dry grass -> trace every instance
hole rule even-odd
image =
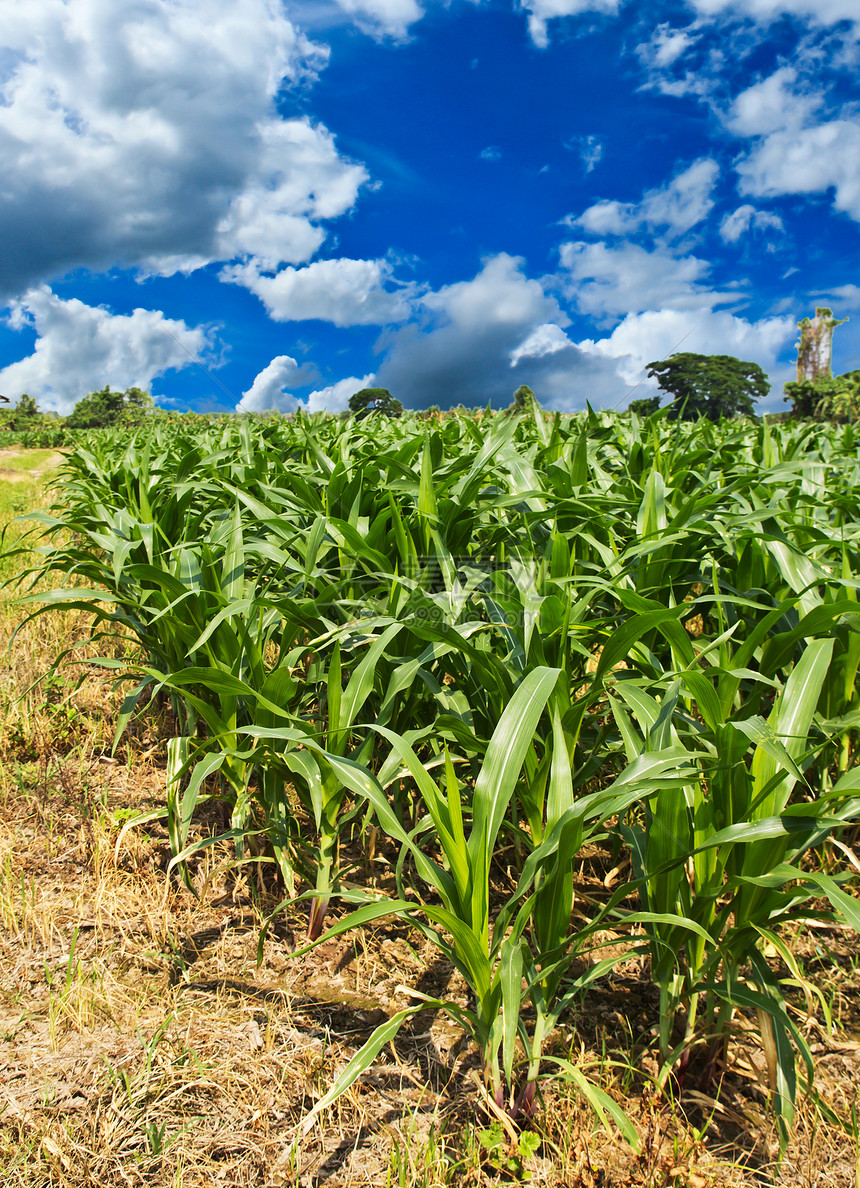
[[[74,612],[35,620],[21,631],[9,656],[4,648],[20,616],[8,608],[2,617],[0,833],[0,1163],[6,1186],[153,1185],[487,1185],[520,1181],[559,1186],[666,1188],[769,1185],[859,1188],[857,1138],[825,1120],[807,1101],[801,1104],[794,1140],[780,1168],[766,1107],[763,1064],[753,1039],[739,1035],[734,1070],[715,1100],[691,1085],[679,1085],[674,1102],[655,1093],[647,1045],[655,1007],[643,968],[632,960],[590,995],[558,1035],[558,1048],[623,1103],[643,1139],[638,1157],[595,1124],[593,1115],[562,1081],[550,1088],[535,1127],[537,1147],[519,1152],[504,1129],[492,1151],[482,1143],[496,1118],[474,1078],[475,1058],[446,1018],[419,1017],[301,1143],[293,1144],[303,1117],[380,1018],[408,1001],[403,986],[433,994],[462,995],[452,973],[420,937],[398,924],[339,939],[296,959],[289,919],[269,936],[260,967],[255,960],[262,892],[215,847],[202,853],[195,871],[199,900],[166,880],[167,839],[158,822],[117,839],[129,815],[159,805],[164,789],[163,722],[152,708],[114,757],[110,748],[118,694],[80,656],[59,678],[39,682],[57,653],[87,634]],[[812,1021],[822,1094],[845,1120],[856,1105],[860,1052],[852,1034],[827,1035]],[[857,962],[845,936],[827,933],[807,955],[839,1018],[856,1027]]]

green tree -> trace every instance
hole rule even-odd
[[[789,415],[798,418],[811,418],[846,423],[860,421],[860,369],[834,376],[823,376],[813,380],[808,379],[786,382],[785,387],[786,400],[790,400],[792,404]]]
[[[628,411],[637,415],[637,416],[646,418],[652,415],[658,411],[660,407],[660,396],[652,396],[654,397],[641,398],[631,401],[628,407]]]
[[[11,409],[3,410],[2,417],[3,427],[12,432],[25,432],[35,429],[41,424],[42,418],[35,399],[25,392]]]
[[[140,424],[155,408],[150,394],[134,386],[122,392],[113,391],[108,386],[101,390],[88,394],[76,403],[72,412],[66,419],[66,425],[71,428],[95,428],[118,424],[133,425]]]
[[[385,388],[365,388],[350,396],[349,409],[359,420],[373,413],[381,413],[390,417],[400,417],[403,412],[403,405]]]
[[[753,401],[766,396],[771,387],[762,369],[756,364],[725,355],[706,355],[684,352],[673,354],[669,359],[648,364],[647,375],[658,380],[660,388],[673,397],[668,419],[696,420],[702,417],[715,421],[738,414],[754,415]]]
[[[513,395],[513,402],[506,411],[510,415],[520,415],[526,413],[531,413],[534,408],[540,406],[532,389],[526,385],[522,385],[517,388]]]

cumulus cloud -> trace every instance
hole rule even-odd
[[[274,358],[255,378],[250,388],[244,392],[236,408],[237,412],[293,411],[300,404],[296,398],[288,394],[288,389],[299,387],[309,382],[305,369],[301,368],[294,358],[283,354]]]
[[[76,299],[62,300],[46,286],[38,286],[12,305],[8,321],[14,329],[34,328],[38,337],[32,354],[0,370],[0,390],[15,396],[27,390],[43,409],[67,415],[77,401],[87,393],[108,386],[121,391],[133,386],[149,390],[154,379],[167,371],[190,366],[193,356],[205,355],[211,345],[206,329],[188,326],[184,321],[166,318],[160,310],[135,309],[130,315],[115,315],[103,307],[91,307]]]
[[[252,255],[263,268],[275,268],[281,262],[303,262],[311,257],[325,239],[325,232],[318,223],[341,216],[354,205],[360,188],[368,176],[363,166],[347,162],[338,154],[333,137],[327,129],[306,119],[268,121],[259,130],[260,152],[256,170],[232,199],[217,227],[213,251],[215,259],[229,259],[238,255]]]
[[[297,411],[338,413],[346,410],[352,395],[363,388],[374,385],[375,379],[373,373],[360,377],[348,377],[322,388],[313,390],[304,398],[296,397],[291,390],[307,385],[311,380],[308,366],[301,367],[293,357],[282,355],[274,358],[257,376],[236,407],[236,412],[278,412],[284,414],[291,414]]]
[[[583,407],[587,398],[599,404],[618,396],[618,384],[613,365],[576,349],[563,332],[570,319],[541,283],[525,274],[523,260],[503,253],[487,259],[474,279],[446,286],[420,300],[428,319],[422,327],[414,323],[383,335],[379,346],[386,352],[377,373],[377,383],[387,388],[408,407],[451,406],[460,403],[470,406],[493,404],[497,407],[509,404],[515,389],[522,383],[530,384],[543,404],[571,411]]]
[[[540,48],[547,48],[549,41],[547,25],[549,21],[557,18],[574,16],[586,13],[598,13],[616,15],[623,0],[524,0],[522,7],[528,14],[528,30],[533,43]]]
[[[510,366],[515,367],[523,359],[537,359],[565,350],[573,345],[563,330],[556,323],[543,323],[535,328],[517,348],[510,354]]]
[[[694,256],[679,257],[662,248],[649,250],[629,241],[616,245],[581,242],[564,243],[560,249],[561,273],[559,278],[566,294],[581,312],[602,317],[616,316],[631,310],[644,310],[665,307],[682,310],[702,308],[737,301],[737,293],[714,291],[703,284],[711,268],[708,262]]]
[[[846,119],[838,119],[804,129],[799,133],[781,131],[768,136],[738,166],[740,192],[764,198],[790,194],[817,194],[833,189],[833,202],[835,209],[860,222],[860,122]]]
[[[751,231],[783,230],[783,222],[779,216],[771,212],[758,210],[752,205],[744,204],[732,212],[725,215],[720,224],[720,234],[725,243],[735,243]]]
[[[793,67],[782,67],[766,78],[745,89],[735,98],[725,123],[730,131],[740,137],[764,136],[774,132],[799,128],[808,123],[823,101],[820,95],[813,93],[802,93],[797,89],[798,73]]]
[[[789,372],[782,375],[779,362],[780,354],[796,336],[796,322],[791,316],[765,318],[751,322],[726,311],[662,309],[630,314],[604,339],[579,341],[578,347],[585,352],[617,361],[618,375],[629,387],[640,386],[647,363],[664,358],[679,350],[710,354],[728,354],[759,364],[772,378],[789,379]],[[781,401],[781,387],[768,398],[768,405],[778,405]],[[656,389],[654,381],[646,381],[646,386]]]
[[[652,231],[661,230],[670,237],[682,235],[707,217],[713,206],[712,192],[719,174],[717,162],[710,158],[701,158],[680,172],[666,184],[646,192],[639,203],[624,203],[612,200],[602,200],[589,207],[579,217],[566,219],[568,225],[579,226],[594,235],[628,235],[644,227]]]
[[[850,112],[833,119],[826,119],[824,94],[809,88],[792,67],[783,67],[748,88],[736,97],[726,117],[726,125],[735,135],[754,140],[751,150],[736,163],[740,193],[760,197],[823,193],[833,189],[833,207],[860,222],[860,120]]]
[[[504,253],[485,259],[482,269],[473,280],[451,284],[425,296],[422,302],[424,306],[445,316],[451,325],[455,325],[467,332],[477,332],[485,324],[515,326],[534,323],[542,314],[551,314],[558,318],[563,316],[554,299],[547,296],[538,280],[527,278],[523,271],[523,259]]]
[[[299,269],[289,266],[272,275],[264,275],[255,263],[235,265],[222,270],[221,278],[244,286],[261,299],[271,319],[278,321],[325,320],[339,327],[397,323],[409,316],[411,287],[392,289],[384,287],[391,281],[392,269],[387,261],[337,258],[317,261]]]
[[[326,235],[319,223],[349,211],[367,175],[363,167],[341,157],[328,130],[304,118],[280,119],[274,105],[280,89],[314,77],[325,64],[328,52],[294,29],[278,0],[247,0],[239,7],[226,0],[64,0],[29,0],[25,8],[5,0],[0,8],[5,46],[0,124],[0,150],[4,163],[4,186],[0,201],[0,231],[4,244],[0,291],[14,296],[33,284],[82,266],[98,271],[118,264],[169,272],[244,253],[259,254],[266,261],[304,262]]]
[[[356,377],[348,377],[324,388],[312,391],[308,396],[306,406],[309,412],[325,411],[331,413],[343,412],[347,410],[351,396],[357,392],[367,387],[376,386],[375,376],[371,373],[360,378]]]

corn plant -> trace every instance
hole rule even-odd
[[[545,1040],[565,1007],[618,961],[617,956],[594,964],[578,980],[565,979],[571,963],[585,952],[613,903],[584,929],[571,931],[573,870],[583,843],[600,835],[607,819],[623,811],[646,791],[677,783],[685,756],[679,747],[635,761],[606,790],[575,798],[568,747],[557,708],[552,715],[547,837],[529,856],[517,886],[495,915],[491,909],[490,878],[493,852],[526,757],[533,746],[537,727],[562,673],[546,667],[530,671],[516,690],[490,740],[472,796],[469,817],[464,810],[464,790],[456,775],[454,758],[445,750],[443,784],[437,783],[408,742],[383,726],[375,729],[390,746],[390,753],[377,778],[356,764],[325,755],[346,785],[371,803],[380,824],[411,858],[419,881],[432,897],[419,904],[401,894],[399,899],[368,900],[354,892],[344,898],[364,905],[328,930],[321,940],[392,915],[412,922],[453,963],[468,984],[474,1005],[466,1009],[452,1002],[426,999],[417,1009],[446,1010],[465,1027],[481,1051],[486,1082],[495,1099],[514,1114],[533,1111]],[[352,1083],[413,1011],[406,1010],[376,1030],[314,1112],[314,1116]],[[385,794],[385,784],[408,775],[417,784],[428,818],[410,834],[402,827]],[[594,1109],[611,1115],[634,1146],[635,1132],[611,1098],[579,1076],[575,1078]],[[525,1076],[518,1085],[513,1067],[518,1039],[528,1057]],[[442,865],[429,856],[422,839],[429,827],[438,841]],[[521,1013],[524,999],[535,1009],[535,1024],[530,1034]]]
[[[650,944],[652,976],[660,991],[660,1046],[664,1061],[663,1080],[694,1039],[703,1034],[710,1043],[710,1063],[724,1059],[733,1011],[752,1006],[758,1012],[777,1108],[786,1134],[793,1115],[796,1085],[794,1043],[811,1072],[809,1049],[788,1013],[780,983],[761,956],[763,944],[771,944],[784,956],[788,950],[775,931],[780,925],[820,915],[812,901],[825,894],[838,918],[858,927],[860,911],[833,879],[802,867],[803,855],[860,812],[857,773],[850,773],[823,796],[810,788],[803,774],[822,744],[812,724],[833,651],[833,639],[810,641],[775,699],[769,717],[724,713],[714,685],[693,665],[669,682],[661,697],[639,679],[616,681],[611,704],[630,759],[672,745],[684,747],[697,774],[683,786],[668,787],[645,799],[642,813],[622,831],[630,847],[644,909],[663,919],[644,922]],[[685,1032],[672,1048],[673,1026],[683,1006]],[[674,921],[673,915],[696,922],[696,933]],[[684,693],[704,725],[684,711]],[[794,803],[790,797],[801,786],[808,795]]]

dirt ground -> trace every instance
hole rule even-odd
[[[54,470],[62,460],[63,455],[56,451],[7,448],[0,448],[0,481],[18,483],[29,482],[42,477]]]

